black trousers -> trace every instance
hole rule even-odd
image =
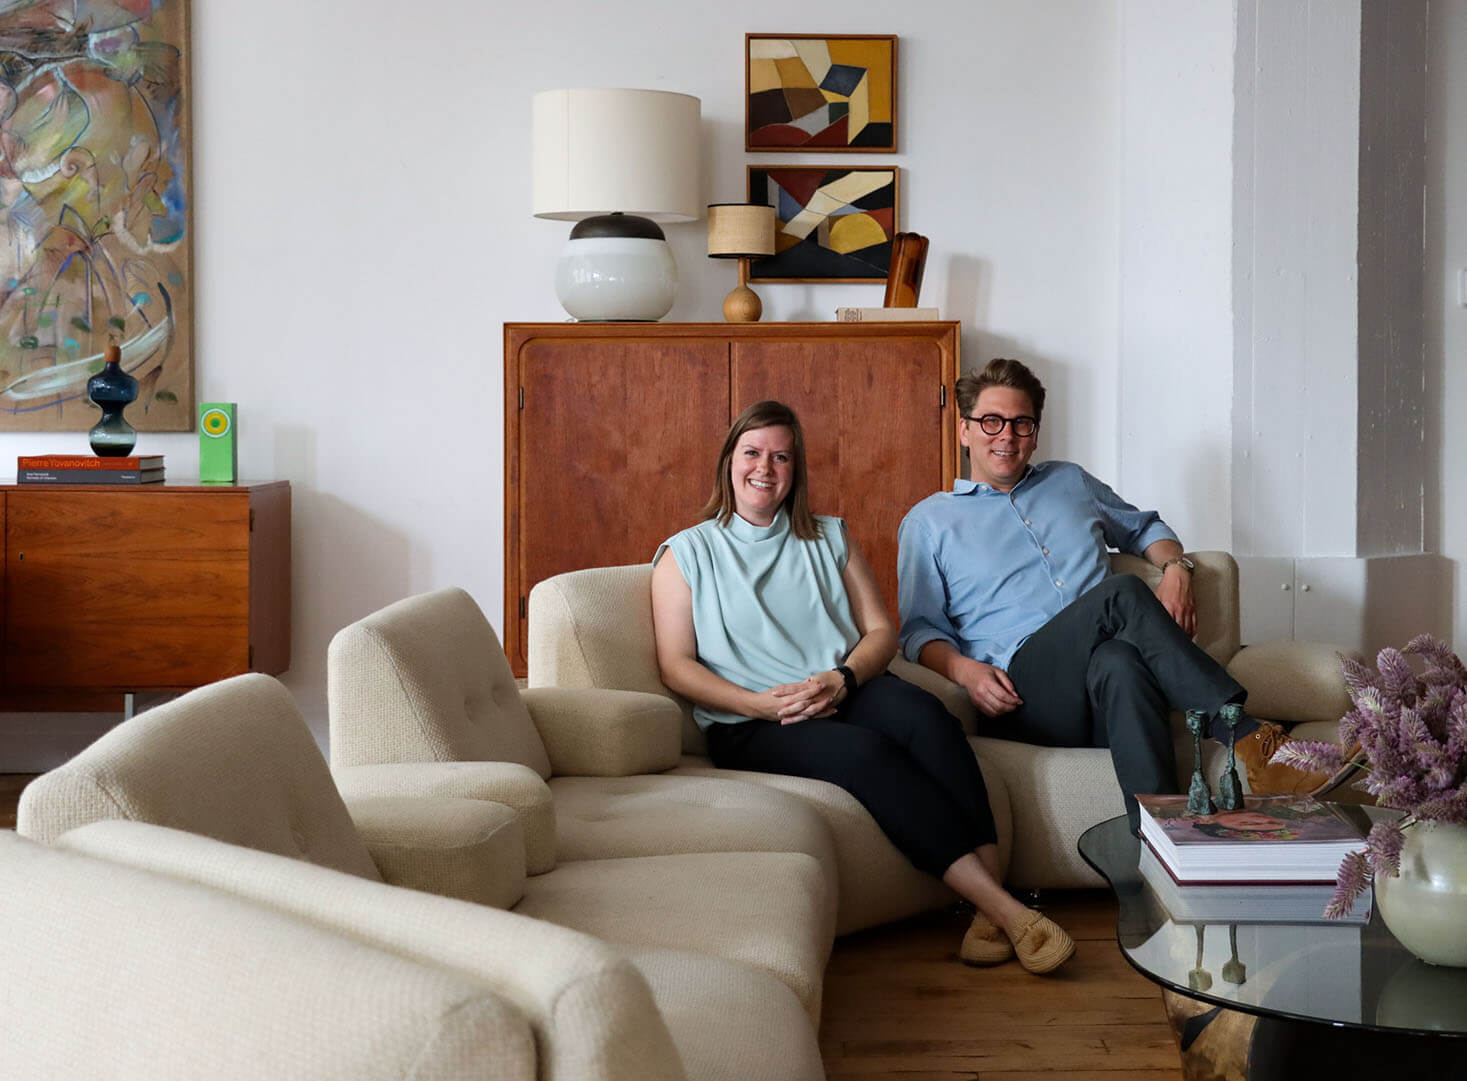
[[[1008,673],[1024,705],[990,724],[997,737],[1046,746],[1109,748],[1133,831],[1139,822],[1135,793],[1176,793],[1177,773],[1169,718],[1171,710],[1204,709],[1212,716],[1223,703],[1242,703],[1247,691],[1185,634],[1145,583],[1131,574],[1114,575],[1067,606],[1025,642],[1011,660]],[[1257,726],[1250,719],[1237,727],[1239,737]]]
[[[869,812],[889,838],[917,868],[939,877],[960,857],[983,844],[997,843],[996,829],[981,771],[959,724],[933,695],[886,672],[859,688],[832,717],[811,719],[788,725],[761,720],[709,725],[706,735],[711,757],[717,767],[806,777],[831,782],[851,793]]]

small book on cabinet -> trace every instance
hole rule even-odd
[[[34,455],[17,457],[17,472],[32,470],[58,471],[63,470],[120,471],[147,471],[164,468],[164,455],[132,456],[63,455]]]
[[[17,480],[21,484],[131,485],[161,483],[164,479],[164,469],[159,467],[145,470],[130,469],[51,469],[23,468],[19,470]]]
[[[935,321],[939,319],[939,309],[934,307],[839,307],[836,310],[836,321],[845,322],[887,322],[910,321]]]
[[[1183,884],[1206,883],[1334,883],[1343,856],[1364,846],[1364,833],[1338,806],[1297,795],[1245,796],[1242,810],[1201,816],[1187,814],[1187,796],[1139,795],[1141,837],[1174,879]]]

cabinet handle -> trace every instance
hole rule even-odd
[[[18,553],[18,561],[24,561],[25,557],[24,551],[23,552]]]

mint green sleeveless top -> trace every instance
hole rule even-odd
[[[783,508],[769,527],[754,526],[735,514],[726,527],[710,519],[675,535],[658,548],[653,564],[670,548],[691,591],[698,659],[714,673],[736,685],[755,691],[802,680],[841,663],[860,638],[842,577],[848,555],[845,523],[836,518],[817,515],[821,536],[812,542],[798,539],[791,530]],[[694,705],[694,716],[701,729],[715,723],[738,723],[749,718]]]

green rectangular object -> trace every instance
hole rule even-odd
[[[202,483],[234,483],[237,479],[236,402],[204,402],[199,405],[199,427],[200,441],[199,474]]]

